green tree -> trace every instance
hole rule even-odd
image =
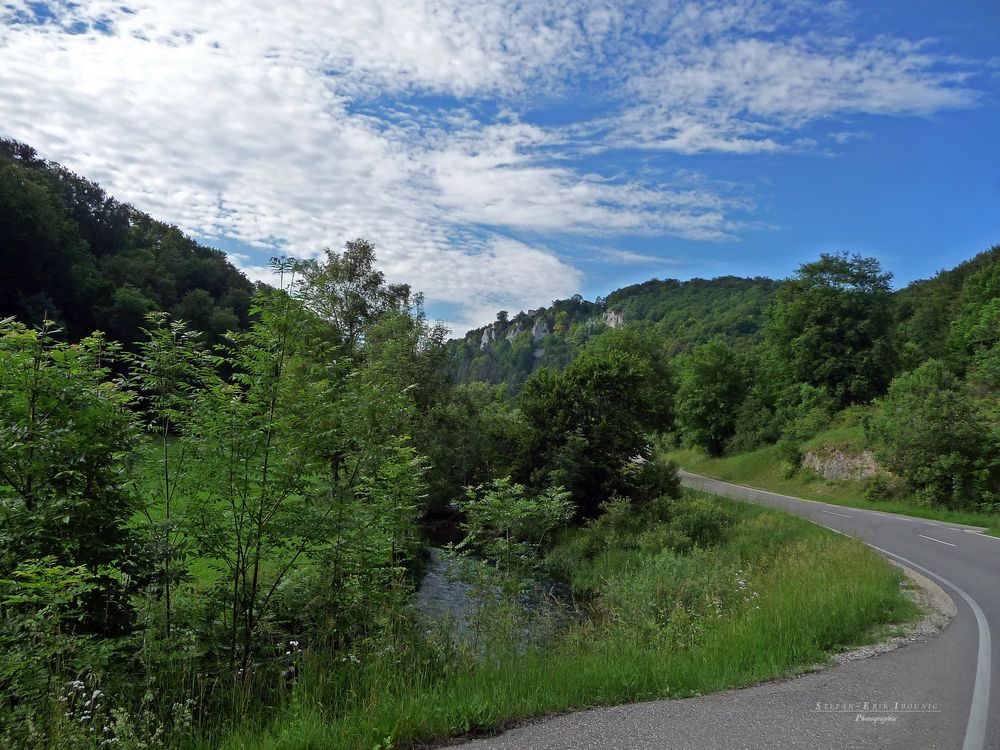
[[[596,353],[619,352],[630,354],[638,358],[648,366],[648,376],[641,386],[640,399],[645,402],[647,410],[644,427],[652,431],[668,431],[674,428],[675,395],[677,387],[676,378],[669,357],[666,342],[649,326],[631,326],[606,331],[591,339],[583,351]]]
[[[26,145],[0,138],[0,316],[13,315],[30,324],[41,324],[44,319],[61,321],[70,339],[78,340],[99,327],[126,346],[137,338],[147,311],[172,309],[190,291],[200,289],[209,296],[205,319],[215,333],[232,318],[211,320],[215,307],[232,311],[246,325],[246,304],[253,285],[217,250],[198,245],[180,232],[107,195],[99,186],[54,163],[41,159]]]
[[[952,351],[956,353],[960,362],[969,368],[971,378],[980,388],[992,391],[1000,391],[1000,262],[996,262],[968,277],[963,287],[958,313],[952,323],[949,338]]]
[[[323,399],[330,392],[327,383],[312,368],[309,351],[322,351],[322,345],[309,323],[316,321],[286,294],[280,291],[260,296],[254,310],[256,318],[248,331],[235,334],[222,352],[224,368],[233,373],[229,381],[215,381],[199,392],[188,428],[198,473],[189,509],[190,528],[203,552],[224,564],[229,588],[228,639],[226,647],[231,665],[239,664],[245,676],[259,644],[260,624],[266,620],[274,591],[302,555],[318,526],[317,509],[321,519],[331,514],[333,501],[323,503],[324,493],[316,487],[322,469],[316,430]]]
[[[214,368],[215,360],[201,348],[200,335],[180,321],[173,321],[163,312],[148,315],[149,329],[144,329],[146,340],[137,344],[137,353],[124,355],[129,366],[129,380],[136,393],[140,413],[154,438],[145,465],[151,470],[143,478],[145,486],[152,489],[143,510],[149,525],[154,556],[160,563],[158,582],[164,600],[166,637],[171,637],[172,604],[171,597],[172,588],[188,576],[183,564],[188,551],[183,524],[175,517],[180,503],[191,494],[191,447],[188,434],[198,391],[219,380]]]
[[[632,354],[613,351],[584,353],[560,373],[543,369],[534,374],[524,385],[519,402],[526,424],[523,474],[537,487],[561,485],[570,490],[580,515],[587,518],[596,515],[600,504],[626,485],[625,470],[627,462],[648,452],[646,432],[653,418],[653,405],[646,401],[644,387],[650,381],[650,365]]]
[[[451,550],[465,556],[461,570],[464,578],[471,586],[478,605],[472,619],[476,646],[484,629],[495,643],[493,648],[523,641],[526,621],[531,615],[522,602],[533,581],[540,573],[544,553],[550,548],[554,533],[572,519],[574,512],[569,493],[560,488],[551,488],[535,493],[505,477],[467,490],[466,497],[456,502],[461,511],[464,539]]]
[[[314,311],[340,309],[336,301],[272,290],[256,297],[249,330],[232,334],[220,351],[222,369],[233,374],[200,391],[188,426],[199,476],[189,514],[192,531],[203,553],[221,563],[225,572],[220,593],[228,611],[217,616],[226,624],[220,649],[248,680],[252,662],[270,640],[276,617],[320,619],[340,640],[369,626],[376,610],[397,611],[408,589],[404,567],[417,554],[416,524],[419,499],[424,493],[423,470],[406,434],[415,410],[413,382],[403,371],[423,327],[401,310],[368,311],[369,320],[349,322],[349,338]],[[316,594],[302,611],[278,604],[286,588],[304,579]],[[284,278],[295,271],[296,263],[277,262]],[[335,293],[335,289],[310,287],[308,295]],[[350,290],[354,281],[341,278]]]
[[[212,296],[204,289],[197,288],[187,292],[171,311],[174,318],[183,322],[192,328],[202,331],[210,331],[211,319],[215,305]]]
[[[52,329],[32,330],[8,319],[0,322],[0,550],[0,575],[8,575],[26,560],[50,557],[60,566],[85,568],[96,582],[87,603],[89,627],[112,632],[124,627],[128,606],[116,570],[132,532],[129,525],[137,507],[127,481],[135,459],[141,430],[131,409],[129,394],[109,380],[108,366],[118,349],[98,334],[71,346],[57,341]]]
[[[468,490],[458,506],[463,515],[462,527],[466,535],[457,548],[472,551],[489,561],[506,577],[513,577],[522,582],[527,577],[537,573],[543,554],[552,541],[554,532],[572,520],[573,508],[569,493],[560,488],[551,488],[536,494],[530,493],[525,486],[513,482],[507,476]]]
[[[769,312],[765,335],[770,346],[783,365],[789,382],[802,382],[828,389],[841,405],[866,402],[883,393],[892,376],[896,363],[892,326],[893,322],[891,274],[883,273],[877,259],[839,253],[821,255],[819,260],[802,265],[794,278],[782,285]]]
[[[99,314],[104,328],[111,339],[128,344],[133,342],[139,338],[147,315],[155,309],[155,303],[141,291],[129,285],[125,285],[115,290],[112,294],[109,303],[99,308]]]
[[[519,414],[510,403],[505,387],[480,382],[449,389],[431,405],[427,418],[418,422],[414,440],[429,464],[427,508],[432,520],[451,515],[450,506],[453,501],[463,496],[467,487],[480,485],[512,471],[517,459],[520,438],[524,428]]]
[[[375,248],[369,241],[358,239],[346,243],[344,251],[339,253],[327,248],[325,259],[302,261],[295,264],[295,270],[300,278],[298,285],[300,296],[314,312],[333,326],[349,349],[361,341],[365,329],[387,312],[407,310],[412,302],[409,285],[401,284],[387,284],[384,274],[375,267]]]
[[[941,361],[930,360],[912,372],[900,375],[892,383],[885,397],[877,402],[877,410],[866,427],[877,457],[887,468],[903,477],[911,491],[924,502],[968,509],[988,500],[991,479],[1000,469],[997,448],[977,407],[957,379]]]
[[[745,379],[736,353],[722,339],[717,338],[697,348],[681,363],[677,394],[677,420],[684,437],[693,444],[706,450],[711,456],[721,456],[727,440],[735,433],[739,411],[746,392]]]

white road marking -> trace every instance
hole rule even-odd
[[[937,539],[932,537],[926,536],[922,534],[918,534],[918,536],[942,544],[950,546],[957,547],[958,545],[956,544]]]
[[[1000,541],[1000,537],[985,533],[978,529],[962,529],[966,533],[977,535],[979,538],[986,539],[990,539],[996,541]]]
[[[968,722],[962,750],[981,750],[985,745],[991,677],[991,638],[989,626],[985,616],[978,604],[963,590],[946,579],[927,569],[896,554],[871,544],[868,545],[875,550],[922,572],[946,585],[958,593],[972,609],[977,622],[979,633],[977,667]]]
[[[946,585],[960,595],[970,607],[976,619],[979,633],[977,659],[977,666],[969,715],[962,750],[983,750],[986,739],[991,677],[991,636],[988,621],[978,604],[963,590],[951,582],[926,568],[903,557],[870,543],[866,543],[873,549],[920,571]],[[780,495],[779,496],[802,502],[803,498]],[[903,516],[895,516],[902,520],[917,520]],[[829,529],[839,534],[848,535],[836,529]],[[887,515],[878,511],[868,511]]]
[[[846,518],[852,518],[852,516],[845,514],[840,513],[826,510],[822,510],[822,512]]]

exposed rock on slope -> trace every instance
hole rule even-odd
[[[814,471],[827,479],[840,480],[861,480],[870,478],[879,472],[879,467],[871,451],[866,449],[859,454],[848,452],[840,448],[824,447],[818,450],[805,451],[801,465]]]

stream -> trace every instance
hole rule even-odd
[[[429,622],[444,626],[451,625],[455,640],[469,642],[475,640],[475,620],[480,604],[470,584],[462,580],[463,559],[449,557],[439,548],[429,548],[430,563],[418,589],[413,598],[413,604]],[[522,610],[518,617],[518,641],[525,645],[538,642],[580,618],[566,585],[545,581],[535,581],[518,603]]]

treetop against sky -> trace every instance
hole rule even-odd
[[[7,0],[0,8],[0,134],[30,143],[43,154],[101,183],[109,192],[223,250],[252,277],[268,279],[267,257],[280,253],[309,258],[358,236],[374,242],[388,277],[426,292],[429,312],[461,331],[492,320],[497,310],[530,308],[579,292],[591,297],[652,276],[786,275],[821,252],[848,250],[878,257],[899,283],[935,273],[995,243],[1000,235],[1000,105],[1000,7],[993,0],[838,2],[674,2],[439,0],[294,1],[218,0],[35,2]]]

